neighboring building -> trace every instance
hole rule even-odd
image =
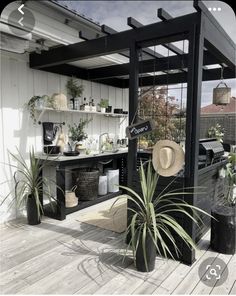
[[[236,143],[236,127],[235,129],[236,123],[236,98],[232,97],[229,104],[224,106],[220,105],[216,105],[212,104],[201,108],[201,112],[200,133],[200,137],[203,138],[207,137],[207,132],[210,127],[214,126],[218,123],[223,127],[225,131],[224,138],[224,142],[230,144],[235,145]]]

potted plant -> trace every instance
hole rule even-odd
[[[109,101],[106,99],[101,99],[99,104],[100,108],[100,112],[103,113],[107,112],[106,111],[106,107],[107,109],[109,105]]]
[[[130,188],[129,187],[119,186],[131,194],[120,197],[121,198],[126,198],[132,202],[135,207],[128,208],[133,214],[130,222],[127,228],[127,234],[130,233],[130,238],[128,248],[131,246],[132,248],[134,260],[137,270],[143,272],[152,271],[155,266],[155,258],[157,252],[165,257],[169,256],[173,258],[179,255],[179,251],[177,246],[176,239],[173,235],[174,232],[178,237],[182,239],[185,244],[191,248],[196,248],[194,242],[183,228],[172,215],[173,214],[180,213],[197,223],[197,218],[201,221],[197,211],[207,214],[200,209],[189,204],[177,197],[187,194],[193,194],[189,192],[181,192],[173,191],[162,193],[155,197],[155,192],[159,176],[154,170],[150,161],[149,160],[146,174],[142,163],[139,171],[142,194],[139,194]],[[173,250],[169,248],[166,243],[167,239],[173,247]],[[190,215],[189,210],[191,211],[195,215]],[[114,205],[119,198],[112,204]]]
[[[49,107],[54,108],[52,99],[47,95],[42,95],[44,96],[33,96],[26,104],[26,106],[30,113],[30,116],[33,120],[34,124],[36,124],[36,109],[42,109],[45,107]]]
[[[32,149],[29,154],[29,164],[17,149],[18,155],[9,152],[12,157],[17,163],[17,165],[9,164],[12,168],[16,169],[16,170],[13,176],[14,184],[14,190],[9,193],[3,200],[1,203],[1,205],[9,198],[14,191],[14,199],[10,202],[10,207],[12,206],[14,201],[16,201],[16,206],[21,207],[25,202],[26,206],[28,224],[32,225],[36,225],[41,223],[41,212],[43,215],[43,210],[42,199],[44,195],[48,198],[53,210],[54,210],[53,201],[55,201],[54,197],[50,194],[50,183],[54,182],[42,175],[41,174],[42,169],[45,164],[45,161],[43,165],[39,159],[35,157],[34,149]]]
[[[215,251],[225,254],[235,254],[236,244],[236,181],[236,172],[235,168],[236,164],[236,153],[229,153],[229,161],[225,168],[220,174],[222,178],[226,177],[225,192],[222,199],[218,201],[213,207],[211,213],[215,219],[211,218],[211,248]]]
[[[75,109],[75,98],[80,97],[82,94],[84,89],[83,85],[79,85],[74,77],[71,77],[67,82],[66,86],[68,94],[71,96],[72,108]]]
[[[68,144],[70,148],[71,151],[75,151],[75,148],[76,144],[86,139],[87,139],[88,136],[87,133],[85,133],[84,129],[86,125],[87,124],[93,119],[88,120],[84,120],[81,118],[78,124],[71,125],[67,126],[70,128],[68,129],[69,135],[69,140]]]

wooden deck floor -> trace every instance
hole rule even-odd
[[[76,220],[81,212],[77,212],[67,216],[67,220],[61,221],[44,218],[41,224],[37,226],[31,226],[19,221],[12,222],[1,226],[1,255],[0,294],[7,294],[236,294],[235,272],[236,268],[236,256],[218,254],[209,250],[209,237],[207,234],[200,243],[196,262],[191,266],[187,266],[175,261],[156,258],[156,269],[149,274],[136,272],[130,257],[123,262],[122,250],[125,246],[123,235],[82,223]],[[221,258],[228,264],[229,274],[228,278],[222,286],[211,288],[203,284],[198,277],[198,268],[202,261],[208,257]],[[95,207],[101,207],[101,203]]]

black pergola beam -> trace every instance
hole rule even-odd
[[[102,32],[108,34],[108,35],[118,33],[117,31],[108,26],[104,25],[102,25],[101,28]],[[149,56],[154,57],[160,58],[164,56],[158,53],[155,53],[155,52],[148,48],[145,49],[143,49],[143,52]],[[129,55],[130,54],[126,55],[129,56]]]
[[[109,78],[115,78],[121,76],[129,75],[130,67],[130,63],[124,63],[126,64],[108,66],[92,69],[85,69],[72,65],[66,64],[54,66],[43,68],[43,70],[54,73],[70,76],[74,76],[81,79],[97,81],[104,83],[107,81],[110,81]],[[187,68],[187,60],[188,54],[184,54],[181,59],[177,56],[172,56],[158,59],[155,61],[156,65],[155,64],[156,71],[174,70],[179,69],[183,66]],[[154,64],[154,59],[150,60],[139,62],[139,74],[153,72]],[[204,53],[204,65],[218,64],[218,60],[208,52],[206,50]],[[228,68],[225,68],[224,74],[225,78],[232,78],[234,72],[229,70]],[[214,78],[217,79],[220,77],[220,73],[216,75],[219,75]],[[117,87],[119,83],[116,80]],[[220,71],[217,68],[216,71]],[[212,70],[212,74],[215,70]]]
[[[80,31],[79,32],[79,38],[85,40],[85,41],[98,38],[102,36],[98,33],[91,34],[90,32]]]
[[[113,34],[118,33],[117,31],[110,27],[104,24],[101,26],[101,30],[104,34],[109,35]],[[118,53],[128,58],[130,57],[129,52],[128,50],[126,51]]]
[[[172,17],[167,11],[166,12],[163,8],[159,8],[157,11],[157,17],[163,21],[165,21],[173,18]]]
[[[235,44],[234,46],[225,39],[223,37],[221,32],[215,29],[215,28],[212,24],[208,19],[204,18],[205,20],[205,35],[204,46],[222,63],[224,63],[233,70],[235,71],[235,59],[236,59],[235,55],[236,49]]]
[[[167,74],[163,75],[151,76],[139,78],[139,85],[140,87],[151,86],[155,84],[156,86],[160,85],[173,84],[183,83],[187,83],[187,73],[182,72],[182,73],[169,74],[167,78]],[[218,80],[220,76],[221,71],[218,67],[218,69],[214,69],[204,70],[203,71],[202,81],[209,81]],[[224,75],[225,79],[229,79],[234,78],[234,72],[227,68],[224,71]],[[129,79],[123,79],[123,88],[128,88],[129,86]]]
[[[184,55],[180,60],[180,58],[176,56],[166,57],[154,60],[154,59],[147,60],[139,62],[139,73],[143,73],[154,72],[154,63],[155,65],[155,70],[158,71],[164,71],[177,69],[181,69],[182,66],[187,67],[187,55]],[[129,75],[130,68],[130,64],[128,63],[124,63],[126,64],[115,65],[99,68],[89,70],[89,78],[97,80],[110,77],[115,77],[120,76]]]
[[[157,10],[157,15],[162,21],[166,21],[172,19],[173,19],[173,17],[163,9],[161,8]],[[176,46],[172,44],[163,44],[164,47],[170,50],[175,53],[175,54],[180,55],[184,54],[184,52]]]
[[[233,70],[235,70],[235,56],[236,48],[235,44],[230,37],[221,26],[218,22],[212,15],[207,8],[202,2],[203,1],[194,0],[194,7],[197,11],[201,13],[203,19],[204,37],[205,38],[204,42],[204,46],[209,50],[222,62],[228,65]]]
[[[129,30],[106,36],[95,39],[50,49],[40,54],[34,53],[30,53],[30,67],[33,68],[38,69],[54,65],[62,64],[78,60],[81,60],[113,53],[118,53],[129,48],[134,41],[140,44],[141,47],[145,47],[152,46],[148,44],[157,44],[155,45],[177,41],[183,39],[184,34],[188,34],[189,28],[191,24],[199,22],[199,18],[198,13],[191,14],[175,18],[167,22],[157,23],[152,24],[133,30]]]
[[[175,69],[187,68],[187,61],[188,55],[184,54],[181,58],[178,56],[173,56],[161,58],[155,61],[154,59],[142,61],[139,62],[139,73],[146,73],[154,71],[154,62],[155,64],[155,70],[158,71],[177,70]],[[106,67],[97,68],[88,70],[88,77],[94,80],[96,80],[113,77],[117,77],[122,76],[129,75],[130,65],[129,63],[124,63],[126,64],[108,66]],[[219,63],[209,52],[204,52],[204,65],[209,65]]]
[[[206,17],[222,35],[223,38],[228,41],[231,45],[231,46],[235,47],[235,45],[233,41],[227,33],[219,23],[209,11],[208,9],[202,1],[198,0],[194,0],[194,4],[193,5],[195,9],[199,12],[203,13],[204,15],[204,17]],[[204,29],[208,28],[207,27],[205,24]]]

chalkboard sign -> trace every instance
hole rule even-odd
[[[126,136],[131,140],[139,137],[144,134],[151,132],[153,129],[153,123],[149,120],[135,124],[131,125],[126,128]]]

